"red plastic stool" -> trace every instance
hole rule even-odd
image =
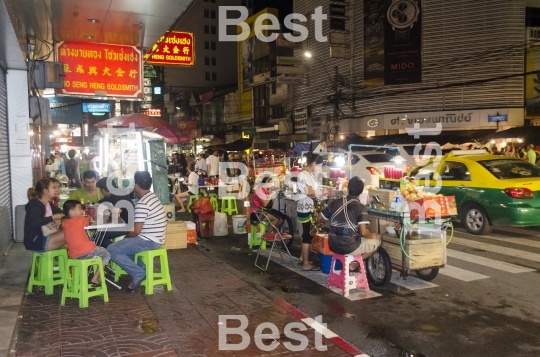
[[[194,219],[196,216],[195,222],[196,226],[196,230],[200,237],[210,237],[213,235],[213,231],[215,215],[213,212],[206,214],[194,214]]]
[[[341,255],[334,253],[332,259],[327,287],[335,286],[341,289],[344,297],[348,297],[350,290],[361,288],[365,290],[366,294],[370,294],[370,289],[369,287],[364,263],[361,255]],[[349,269],[349,264],[354,261],[359,262],[359,273],[350,274]],[[335,270],[336,261],[341,261],[341,270]]]

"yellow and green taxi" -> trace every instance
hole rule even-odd
[[[470,233],[480,235],[489,233],[493,226],[540,226],[540,168],[518,158],[491,155],[482,150],[459,151],[453,151],[442,157],[431,159],[424,165],[413,168],[409,174],[418,186],[423,186],[425,191],[455,196],[458,209],[458,219]]]

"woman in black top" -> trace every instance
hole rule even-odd
[[[25,208],[26,212],[24,228],[24,243],[27,250],[42,252],[54,250],[63,247],[65,244],[64,234],[62,230],[52,234],[47,237],[43,235],[41,227],[55,221],[59,226],[59,222],[64,216],[62,212],[54,205],[50,203],[55,195],[51,179],[43,178],[36,183],[35,192],[37,197],[31,199],[27,204]]]

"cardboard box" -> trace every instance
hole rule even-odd
[[[405,257],[405,268],[414,269],[421,269],[439,267],[447,263],[446,242],[446,231],[439,231],[440,234],[438,238],[433,237],[421,239],[404,239],[404,247],[405,251],[410,258],[414,259],[414,261]],[[401,266],[402,256],[402,250],[400,244],[400,239],[397,237],[393,237],[386,233],[382,233],[383,242],[382,246],[388,253],[393,264]]]
[[[328,234],[315,234],[313,237],[312,246],[313,250],[326,255],[332,255],[333,253],[330,249],[328,245]]]
[[[185,222],[181,221],[170,221],[167,225],[166,237],[165,242],[163,245],[166,249],[182,249],[187,248],[187,227]]]
[[[411,220],[418,220],[424,218],[439,218],[457,214],[457,210],[455,202],[455,196],[438,196],[436,197],[424,198],[417,200],[408,203]],[[450,208],[448,207],[450,202]]]

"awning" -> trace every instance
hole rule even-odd
[[[217,150],[221,150],[229,152],[230,151],[244,151],[250,149],[252,146],[252,142],[253,141],[249,140],[240,139],[233,142],[227,144],[215,145],[207,147],[204,149]]]

